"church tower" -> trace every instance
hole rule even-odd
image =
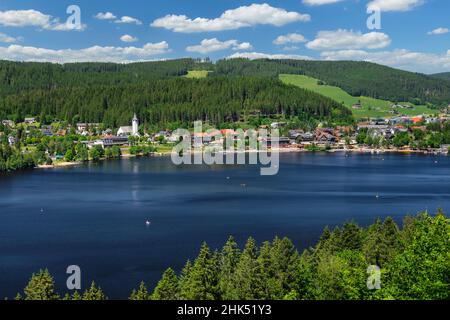
[[[139,134],[139,119],[138,119],[136,114],[134,114],[134,116],[132,120],[132,135],[134,136],[138,136]]]

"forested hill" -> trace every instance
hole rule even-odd
[[[189,70],[209,70],[214,66],[209,63],[202,63],[197,60],[191,59],[173,60],[137,63],[125,64],[103,63],[73,63],[65,65],[46,63],[0,61],[0,94],[12,94],[34,89],[51,89],[63,87],[71,87],[105,85],[123,85],[151,81],[157,79],[161,79],[186,75]]]
[[[436,78],[450,80],[450,72],[445,72],[447,73],[443,73],[433,74],[432,76]]]
[[[351,61],[318,61],[296,60],[258,60],[236,59],[221,60],[214,64],[193,59],[172,60],[124,64],[102,63],[79,63],[62,65],[45,63],[27,63],[0,61],[0,95],[17,93],[34,89],[41,89],[45,90],[63,87],[76,87],[85,86],[142,84],[157,79],[164,79],[183,76],[191,70],[203,70],[214,71],[210,74],[217,77],[234,75],[241,76],[278,77],[279,74],[302,74],[319,79],[330,85],[339,87],[354,96],[367,96],[397,102],[410,102],[418,104],[430,103],[439,106],[447,106],[450,102],[450,83],[449,74],[443,74],[431,76],[403,71],[372,63]]]
[[[367,96],[395,102],[410,102],[418,104],[432,103],[438,106],[447,106],[450,102],[450,80],[442,78],[438,79],[431,76],[399,70],[368,62],[346,61],[318,61],[296,60],[260,60],[233,59],[218,61],[215,66],[216,74],[221,75],[240,75],[249,76],[253,75],[274,76],[281,74],[301,74],[322,80],[327,84],[339,87],[354,96]]]
[[[175,78],[155,80],[139,83],[115,85],[110,84],[89,86],[57,86],[50,88],[23,91],[0,98],[0,118],[22,119],[26,115],[38,116],[40,120],[49,116],[75,123],[76,121],[101,122],[110,127],[128,124],[135,111],[144,124],[162,126],[174,123],[181,126],[190,126],[194,120],[208,120],[216,125],[241,121],[245,115],[252,114],[268,115],[273,114],[283,114],[287,116],[298,116],[301,120],[320,119],[338,123],[351,121],[351,114],[349,110],[337,102],[315,93],[292,86],[284,85],[280,80],[273,78],[245,77],[217,77],[195,80],[179,77]]]

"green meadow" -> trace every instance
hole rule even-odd
[[[203,70],[190,70],[192,71],[188,71],[188,74],[184,77],[188,78],[193,79],[200,79],[208,77],[208,75],[210,72],[211,71]]]
[[[343,104],[352,110],[353,113],[356,118],[362,118],[391,117],[398,116],[390,112],[393,102],[363,96],[357,97],[352,96],[340,88],[327,85],[319,85],[319,80],[317,79],[302,75],[289,75],[283,74],[279,77],[284,83],[294,85],[323,95]],[[432,110],[425,106],[414,106],[414,109],[398,109],[400,115],[406,115],[410,116],[426,114],[435,114],[437,110]],[[352,109],[352,106],[358,103],[361,103],[362,107],[361,109]],[[400,103],[410,105],[410,103]]]

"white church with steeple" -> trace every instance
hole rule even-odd
[[[139,120],[137,117],[136,112],[132,120],[132,126],[124,126],[120,127],[117,133],[117,136],[133,136],[138,137],[139,135]]]

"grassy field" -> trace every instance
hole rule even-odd
[[[208,77],[208,75],[210,72],[211,71],[201,70],[191,70],[193,71],[188,71],[188,74],[184,77],[188,78],[193,79],[200,79]]]
[[[280,75],[280,79],[286,84],[290,84],[319,93],[345,105],[352,110],[353,113],[356,118],[365,118],[369,117],[373,118],[378,117],[391,117],[398,116],[390,113],[393,102],[363,96],[359,97],[354,97],[349,94],[340,88],[326,85],[319,85],[317,79],[301,75]],[[414,109],[399,109],[400,114],[412,116],[426,114],[434,114],[438,111],[430,109],[425,106],[414,106]],[[362,109],[356,110],[351,107],[358,102],[362,104]],[[400,103],[403,104],[411,104],[407,103]]]

